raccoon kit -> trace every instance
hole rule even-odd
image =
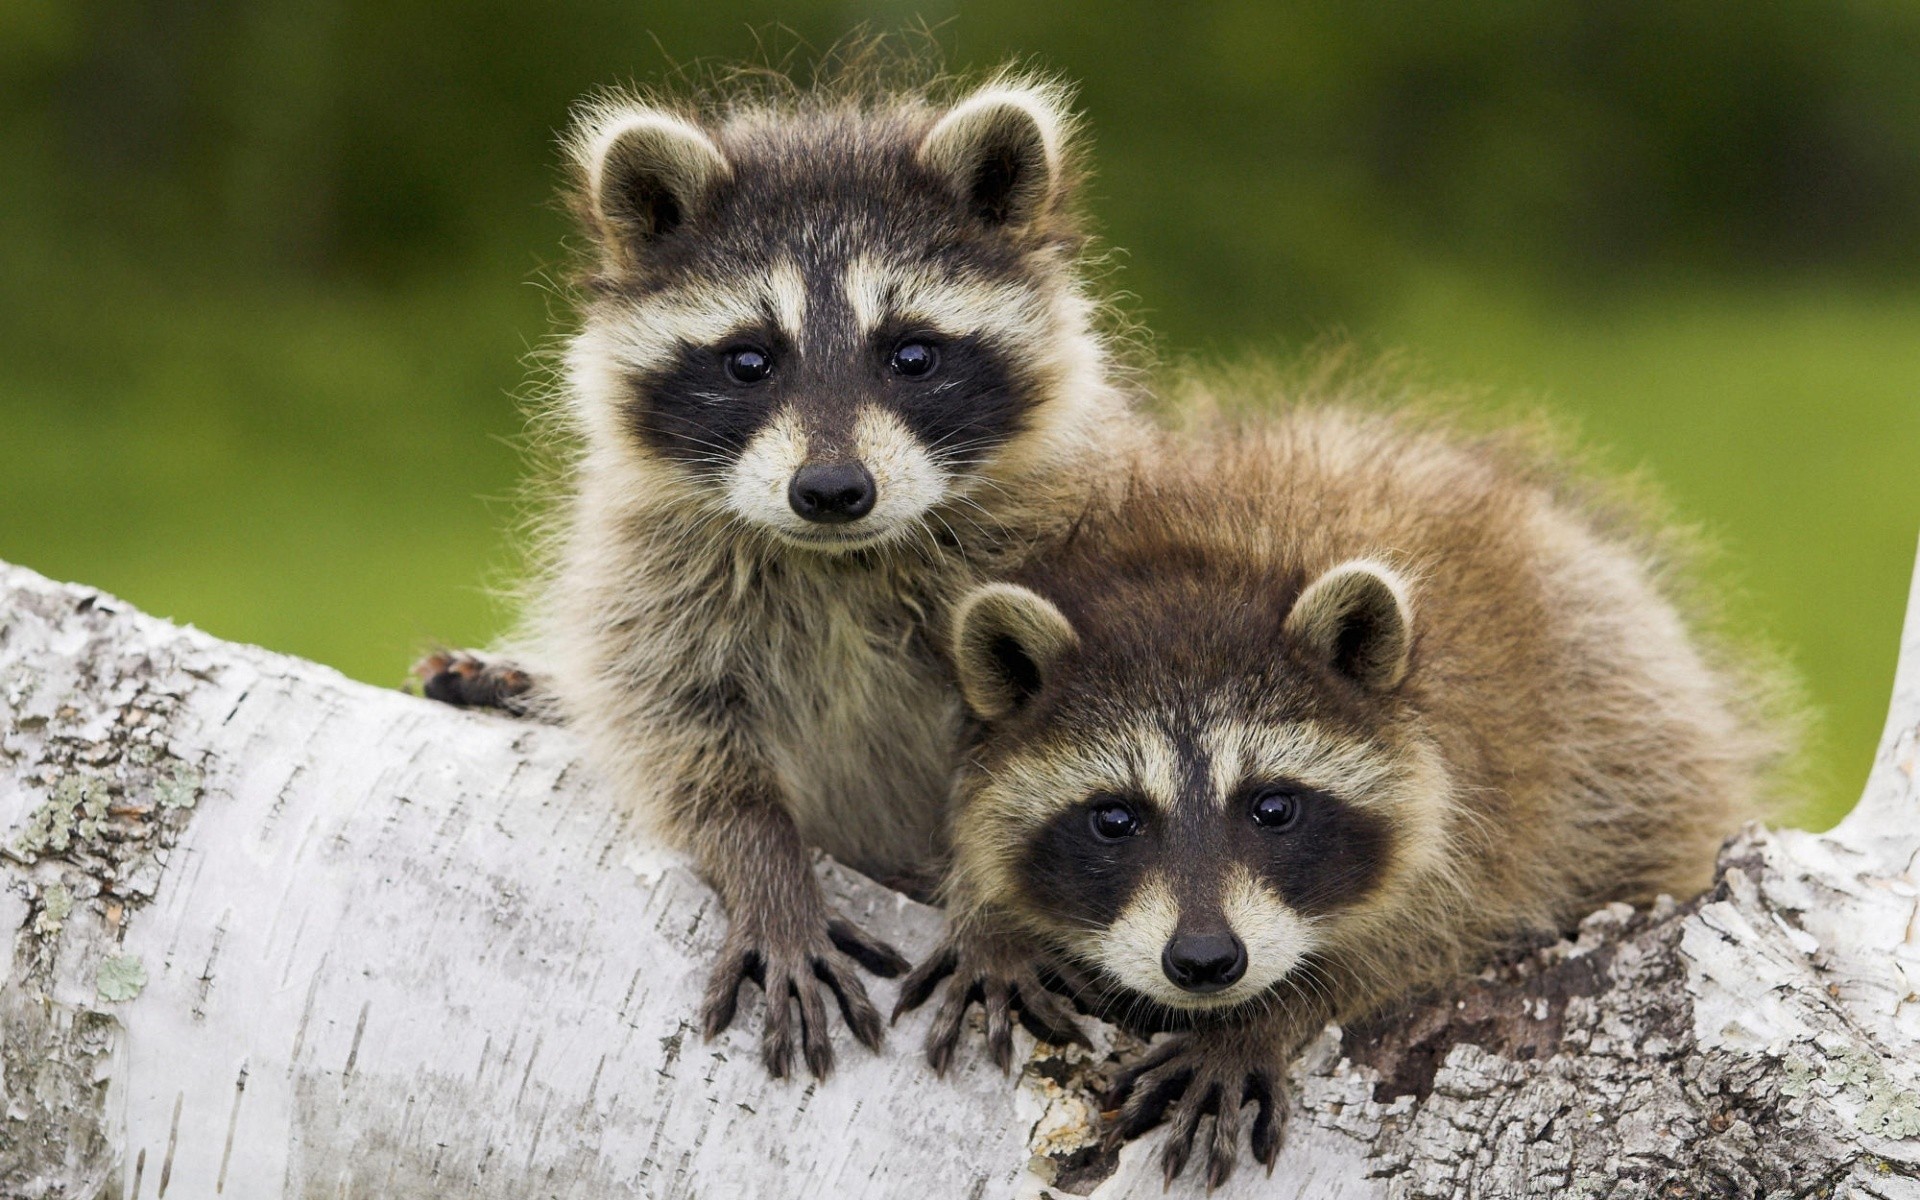
[[[902,985],[902,1009],[922,1004],[950,976],[928,1038],[936,1069],[950,1061],[972,1001],[984,1003],[988,1048],[1005,1065],[1015,1017],[1056,1041],[1077,1037],[1071,1012],[1041,984],[1046,969],[1077,983],[1112,1016],[1180,1031],[1122,1074],[1114,1099],[1119,1139],[1171,1120],[1162,1164],[1170,1181],[1198,1149],[1211,1185],[1231,1173],[1248,1107],[1252,1155],[1270,1168],[1280,1147],[1287,1065],[1329,1020],[1347,1021],[1470,974],[1516,935],[1563,929],[1603,902],[1690,894],[1708,882],[1718,842],[1747,814],[1775,740],[1663,594],[1654,554],[1518,457],[1491,445],[1337,408],[1295,410],[1261,430],[1162,453],[1118,509],[1084,524],[1067,547],[969,595],[956,609],[951,638],[958,676],[979,727],[960,786],[949,941]]]
[[[518,666],[463,655],[429,660],[428,694],[459,702],[537,704],[582,732],[608,781],[694,857],[730,919],[700,1018],[709,1037],[731,1024],[743,980],[755,979],[767,997],[761,1056],[774,1076],[787,1073],[796,1047],[815,1076],[831,1069],[830,1002],[870,1048],[884,1035],[857,968],[897,974],[905,961],[831,909],[813,878],[808,846],[895,885],[929,884],[941,862],[962,713],[929,628],[963,591],[1057,537],[1112,476],[1136,425],[1114,376],[1083,277],[1071,125],[1060,88],[1042,80],[1003,76],[952,102],[849,85],[683,106],[614,95],[586,106],[569,140],[582,219],[597,257],[565,363],[564,416],[579,443],[550,577],[532,605]]]

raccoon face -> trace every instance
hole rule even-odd
[[[953,528],[991,508],[1011,446],[1043,435],[1090,364],[1085,307],[1072,280],[1073,237],[1064,215],[1063,133],[1068,122],[1055,88],[1000,82],[938,115],[909,107],[877,112],[838,108],[738,115],[707,123],[632,102],[589,109],[572,141],[588,224],[601,253],[592,302],[568,363],[594,446],[621,459],[639,487],[684,500],[795,546],[839,552]]]
[[[1079,959],[1133,992],[1175,1009],[1223,1008],[1251,1001],[1291,975],[1310,988],[1310,961],[1338,941],[1343,921],[1376,902],[1425,838],[1445,779],[1437,757],[1416,743],[1389,740],[1317,717],[1310,692],[1331,687],[1363,697],[1388,698],[1408,671],[1411,623],[1404,582],[1379,564],[1356,561],[1330,571],[1304,591],[1277,627],[1282,644],[1244,645],[1214,679],[1194,670],[1190,659],[1156,662],[1152,640],[1125,634],[1144,625],[1137,610],[1105,628],[1098,613],[1083,615],[1080,629],[1039,593],[1004,583],[970,594],[956,613],[952,652],[964,695],[983,725],[956,838],[963,864],[989,895]]]

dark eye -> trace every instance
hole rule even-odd
[[[746,347],[732,350],[725,354],[725,368],[731,379],[743,384],[757,383],[771,375],[773,365],[771,355],[754,348]]]
[[[1135,835],[1141,830],[1143,823],[1131,807],[1124,802],[1116,800],[1106,800],[1094,804],[1089,810],[1090,826],[1097,837],[1109,841],[1118,841]]]
[[[890,360],[891,369],[898,375],[911,378],[925,377],[936,368],[938,361],[937,349],[932,345],[921,341],[906,341],[896,348]]]
[[[1251,815],[1254,822],[1261,827],[1273,831],[1285,830],[1294,824],[1299,815],[1300,803],[1298,796],[1288,791],[1277,789],[1265,789],[1256,794],[1251,803]]]

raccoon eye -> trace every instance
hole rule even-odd
[[[924,341],[907,341],[899,345],[894,351],[890,360],[890,367],[896,374],[911,378],[925,377],[937,367],[938,353],[934,346]]]
[[[1251,816],[1256,825],[1271,831],[1282,831],[1292,826],[1298,818],[1300,806],[1299,798],[1293,793],[1277,789],[1265,789],[1255,795],[1250,805]]]
[[[1096,804],[1089,809],[1089,823],[1095,835],[1103,840],[1112,841],[1123,840],[1140,832],[1144,824],[1131,807],[1124,802],[1116,800],[1107,800]]]
[[[756,383],[768,377],[771,373],[773,365],[771,356],[760,350],[749,347],[740,347],[727,352],[724,360],[727,373],[734,381],[744,384]]]

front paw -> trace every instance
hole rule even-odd
[[[834,1058],[824,992],[831,991],[847,1025],[861,1043],[877,1051],[884,1040],[884,1026],[858,975],[858,966],[887,977],[898,976],[909,964],[895,951],[842,918],[825,918],[775,929],[737,921],[730,927],[718,961],[711,973],[701,1012],[704,1036],[710,1040],[733,1023],[740,986],[749,978],[762,987],[766,1000],[761,1052],[765,1067],[774,1078],[785,1078],[790,1070],[795,1040],[794,1018],[797,1007],[801,1054],[812,1076],[823,1079],[831,1073]]]
[[[1174,1035],[1119,1076],[1108,1106],[1119,1111],[1109,1137],[1116,1144],[1136,1137],[1166,1120],[1171,1127],[1161,1155],[1167,1185],[1181,1172],[1198,1145],[1205,1159],[1208,1190],[1225,1183],[1235,1167],[1245,1105],[1254,1105],[1249,1144],[1254,1158],[1271,1173],[1281,1146],[1287,1105],[1278,1085],[1284,1068],[1240,1040],[1205,1032]],[[1202,1135],[1202,1121],[1210,1117],[1209,1129]]]
[[[495,709],[515,716],[529,716],[535,705],[535,683],[530,674],[512,662],[463,651],[441,651],[427,656],[414,665],[412,672],[426,698],[459,707]]]
[[[957,1049],[968,1008],[977,1001],[984,1007],[988,1053],[1004,1074],[1012,1064],[1012,1021],[1016,1016],[1034,1036],[1051,1043],[1089,1045],[1068,1004],[1044,986],[1030,956],[1011,946],[988,939],[952,935],[904,980],[892,1018],[921,1006],[944,979],[947,985],[927,1035],[926,1054],[936,1074],[945,1074]]]

